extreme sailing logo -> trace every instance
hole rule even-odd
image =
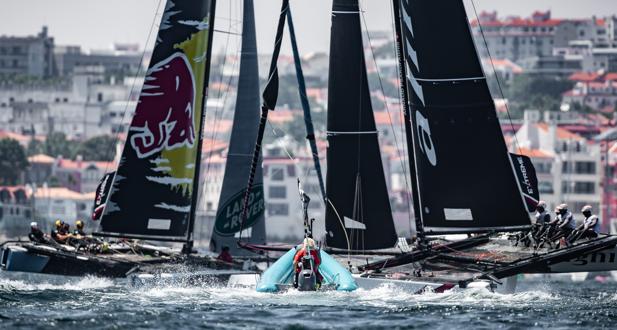
[[[533,188],[531,183],[528,177],[527,170],[526,166],[524,165],[524,161],[522,157],[516,157],[519,166],[520,172],[522,175],[523,180],[522,180],[526,188],[526,190],[528,194],[533,194]]]
[[[242,223],[242,215],[244,200],[245,190],[242,190],[231,197],[225,204],[221,205],[217,213],[214,230],[219,234],[223,236],[230,236],[240,231]],[[252,188],[248,201],[247,214],[243,227],[245,229],[255,225],[263,216],[265,208],[265,203],[263,193],[263,185],[257,185]]]

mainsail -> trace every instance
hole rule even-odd
[[[136,110],[131,122],[122,155],[102,217],[101,223],[102,235],[177,240],[190,240],[194,215],[199,170],[201,137],[209,68],[215,4],[215,0],[168,0],[163,14],[151,60]]]
[[[334,0],[333,4],[330,52],[330,64],[328,94],[328,108],[327,137],[328,141],[326,191],[327,195],[326,218],[326,244],[331,247],[355,250],[389,248],[395,245],[396,235],[385,180],[378,140],[378,135],[373,114],[368,86],[362,40],[358,0]]]
[[[420,0],[400,0],[402,29],[413,133],[418,196],[414,196],[414,201],[420,205],[420,214],[426,233],[474,232],[492,230],[508,230],[529,226],[530,222],[496,114],[495,107],[472,39],[464,6],[461,0],[424,1]]]
[[[246,175],[250,172],[253,146],[250,142],[256,141],[259,122],[260,98],[258,67],[253,0],[244,0],[242,38],[241,52],[236,104],[233,124],[222,187],[210,248],[213,252],[219,252],[223,246],[229,247],[234,255],[246,251],[237,247],[235,235],[240,231],[243,205],[243,199],[246,188]],[[261,158],[259,158],[250,195],[247,216],[244,222],[244,230],[250,229],[250,235],[246,233],[242,235],[249,243],[258,244],[265,244],[264,200]]]

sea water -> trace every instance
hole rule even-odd
[[[170,285],[134,288],[126,282],[93,277],[75,278],[41,276],[33,277],[27,275],[6,277],[6,273],[0,273],[0,329],[12,328],[121,329],[157,328],[162,329],[222,328],[272,328],[305,329],[340,328],[419,328],[442,329],[464,328],[468,329],[523,328],[617,328],[617,283],[589,281],[577,283],[544,279],[519,281],[518,292],[513,294],[499,294],[480,289],[418,294],[402,291],[394,287],[386,286],[371,290],[359,290],[349,293],[336,291],[312,293],[292,291],[276,294],[258,293],[248,288],[230,288],[205,285],[201,286]]]

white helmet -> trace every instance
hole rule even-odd
[[[585,205],[581,210],[582,213],[587,212],[592,212],[592,206],[590,205]]]
[[[30,225],[30,227],[38,227],[38,223],[36,222],[31,222]]]

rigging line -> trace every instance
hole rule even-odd
[[[158,29],[157,19],[161,14],[159,10],[162,0],[159,0],[156,9],[144,47],[139,63],[138,70],[133,78],[133,82],[129,91],[128,99],[125,105],[120,122],[120,126],[122,130],[116,133],[115,137],[113,138],[114,142],[110,147],[110,149],[116,147],[116,145],[120,139],[120,134],[124,132],[125,123],[127,110],[133,94],[137,79],[140,77],[144,63],[147,45],[149,44],[155,25]],[[107,164],[105,168],[105,173],[107,173],[109,169],[109,164]],[[127,127],[126,133],[127,135],[127,140],[130,127]],[[126,139],[123,143],[126,144]],[[156,40],[154,45],[156,47]],[[123,146],[122,150],[124,150],[124,144]],[[117,163],[116,166],[120,166]],[[145,77],[144,80],[145,83]]]
[[[345,235],[346,242],[348,247],[347,252],[348,252],[347,257],[348,265],[351,261],[351,243],[345,226],[343,221],[340,216],[339,213],[334,205],[328,197],[324,198],[327,202],[332,208],[342,228]],[[328,235],[328,233],[325,234]]]
[[[373,47],[365,17],[364,12],[362,12],[362,21],[365,27],[368,42],[371,53],[372,58],[375,65],[376,71],[378,78],[381,91],[385,99],[384,105],[385,105],[393,135],[395,145],[404,175],[406,187],[410,187],[407,177],[406,165],[403,159],[397,137],[396,130],[394,126],[391,114],[389,109],[387,97],[385,93],[381,76],[376,60]],[[408,196],[406,199],[407,203],[408,211],[411,209]],[[393,15],[393,10],[390,10],[392,17]],[[400,97],[400,90],[399,92],[399,99]],[[401,104],[400,99],[399,100],[399,104]],[[411,222],[411,217],[409,217],[409,218]]]
[[[474,0],[470,0],[472,5],[475,16],[478,23],[479,30],[481,34],[483,42],[486,48],[489,59],[497,84],[501,96],[505,101],[505,96],[503,92],[499,78],[495,68],[490,50],[478,15],[477,12]],[[514,134],[513,134],[515,146],[516,146],[517,153],[521,153],[521,148],[517,138],[516,133],[511,115],[509,109],[507,102],[504,102],[504,104],[510,125]],[[473,40],[473,34],[472,37]]]
[[[213,126],[214,128],[211,137],[211,149],[206,158],[205,159],[209,159],[212,155],[214,146],[219,129],[220,121],[222,120],[222,116],[230,89],[233,73],[228,79],[225,90],[219,89],[217,99],[220,99],[223,94],[223,105],[220,109],[216,109],[214,113],[214,122]],[[229,45],[230,36],[227,34],[223,56],[223,62],[220,71],[220,77],[219,82],[224,83],[224,70],[227,64],[227,52]],[[207,162],[204,175],[205,183],[209,181],[211,165],[211,162]],[[205,192],[206,185],[202,183],[202,189],[200,189],[201,198]],[[237,60],[235,60],[232,69],[232,73],[234,72],[237,64]],[[232,20],[229,20],[228,29],[231,30]],[[230,4],[229,9],[229,15],[232,16],[232,9]],[[237,48],[236,54],[239,54],[239,48]]]

